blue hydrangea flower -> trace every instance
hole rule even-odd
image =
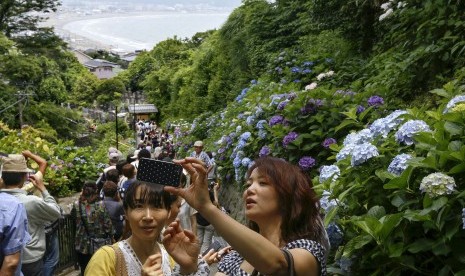
[[[237,103],[238,102],[242,102],[243,99],[246,95],[249,89],[250,88],[244,88],[241,92],[236,98]]]
[[[277,105],[281,100],[282,98],[286,96],[286,94],[275,94],[270,96],[271,101],[269,106]]]
[[[388,170],[389,172],[398,176],[401,175],[404,170],[408,167],[407,160],[414,158],[409,154],[401,154],[394,157],[394,158],[391,162],[388,167]]]
[[[306,171],[315,166],[316,164],[316,160],[313,158],[309,156],[305,156],[301,158],[300,159],[298,163],[299,167],[303,170]]]
[[[277,124],[281,124],[283,122],[284,118],[284,117],[280,115],[276,115],[272,117],[271,117],[269,121],[269,125],[270,127],[275,125]]]
[[[335,91],[334,95],[339,95],[345,97],[345,96],[350,97],[354,96],[355,94],[356,96],[356,93],[350,90],[339,90]]]
[[[271,153],[271,149],[267,146],[263,146],[260,150],[259,153],[259,157],[262,157],[267,156]]]
[[[257,132],[259,133],[257,134],[260,139],[265,139],[267,136],[267,131],[263,129],[261,129]]]
[[[368,143],[363,143],[365,144],[361,144],[355,145],[352,151],[351,165],[353,166],[357,166],[362,164],[373,157],[378,156],[379,156],[378,150],[375,146]]]
[[[331,222],[326,229],[328,236],[330,244],[330,245],[332,249],[337,248],[342,244],[343,240],[343,233],[341,229],[336,225],[338,224]]]
[[[323,191],[323,193],[320,199],[320,204],[321,208],[325,211],[326,214],[332,209],[338,205],[338,200],[336,199],[330,199],[331,195],[331,193],[327,191]]]
[[[256,128],[260,130],[265,128],[265,126],[267,123],[267,121],[265,120],[261,120],[257,122],[256,127]]]
[[[242,130],[242,125],[241,127],[240,125],[236,127],[236,133],[240,133]]]
[[[246,157],[244,158],[243,158],[241,162],[243,167],[244,167],[248,168],[250,163],[253,161],[249,158],[247,157]]]
[[[335,144],[337,143],[336,139],[332,138],[327,138],[322,142],[322,146],[327,149],[329,148],[331,144]]]
[[[310,61],[305,61],[303,64],[303,66],[308,67],[310,67],[314,65],[314,62]]]
[[[240,135],[240,140],[247,141],[248,141],[251,136],[251,133],[249,132],[244,132],[244,133]]]
[[[251,115],[247,117],[246,120],[247,125],[253,125],[255,121],[255,119],[256,119],[254,115]]]
[[[294,132],[290,132],[283,138],[283,142],[282,143],[284,147],[287,147],[289,143],[290,143],[296,140],[298,136],[298,133]]]
[[[339,161],[343,160],[351,156],[353,150],[355,146],[355,144],[348,144],[344,146],[343,147],[339,152],[338,152],[336,156],[336,160]]]
[[[239,168],[241,166],[242,162],[242,160],[236,156],[233,161],[233,165],[235,168]]]
[[[222,148],[219,148],[217,152],[219,153],[217,154],[221,154],[224,153],[226,149],[224,147],[220,147]]]
[[[415,134],[419,133],[420,132],[431,132],[431,130],[427,124],[424,121],[420,120],[410,120],[403,124],[395,134],[396,141],[399,143],[404,143],[407,145],[412,145],[414,142],[413,138]]]
[[[446,194],[450,194],[455,191],[456,184],[454,178],[447,175],[439,172],[440,173],[433,173],[423,178],[419,188],[422,193],[426,193],[432,198]]]
[[[335,181],[340,175],[340,170],[337,165],[325,165],[320,168],[319,182],[322,183],[328,180],[329,179],[331,179],[331,181]]]
[[[304,74],[308,74],[312,73],[312,70],[307,68],[301,71],[303,72],[300,73]]]
[[[398,118],[402,115],[407,114],[407,111],[401,110],[396,110],[389,115],[384,118],[381,118],[376,120],[371,124],[369,128],[372,132],[374,137],[383,136],[381,137],[386,138],[390,132],[400,124],[403,120],[403,118]]]
[[[375,95],[376,96],[371,96],[367,101],[368,105],[371,106],[377,107],[383,105],[384,103],[384,99],[382,97]]]
[[[287,100],[280,102],[277,107],[278,110],[283,110],[285,108],[289,101]]]
[[[357,108],[356,113],[357,115],[361,113],[366,110],[364,106],[362,105],[358,105]]]
[[[251,84],[254,85],[258,83],[257,80],[253,79],[255,80],[251,80]]]
[[[459,103],[461,103],[465,102],[465,95],[458,95],[452,99],[447,103],[446,107],[443,112],[444,114],[448,112]]]
[[[302,81],[300,79],[296,79],[292,82],[296,83],[300,83]]]
[[[246,145],[246,141],[241,139],[241,140],[238,141],[238,144],[237,144],[235,149],[238,150],[239,150],[243,149]]]

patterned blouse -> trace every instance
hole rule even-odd
[[[317,242],[312,240],[304,239],[298,239],[300,240],[293,241],[289,243],[284,247],[287,249],[292,249],[299,248],[304,249],[310,252],[317,260],[319,264],[320,268],[320,276],[326,276],[326,265],[325,250],[323,246]],[[233,250],[228,254],[222,258],[218,265],[218,271],[223,273],[227,275],[244,276],[248,276],[251,275],[241,269],[240,267],[244,260],[239,254],[238,252]]]
[[[90,241],[83,223],[82,218],[86,219],[86,224],[90,235],[94,237],[112,237],[113,233],[113,229],[110,216],[106,211],[103,201],[99,201],[89,204],[86,202],[81,202],[82,216],[79,212],[79,203],[77,200],[73,205],[72,213],[75,217],[76,221],[75,249],[83,254],[91,254]]]

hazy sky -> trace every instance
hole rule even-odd
[[[115,6],[122,5],[124,6],[129,4],[132,5],[159,5],[168,6],[183,5],[187,6],[200,5],[205,5],[217,7],[236,7],[241,4],[241,0],[129,0],[101,0],[97,1],[93,0],[61,0],[63,6],[71,6],[80,5],[78,6],[87,5],[110,5]]]

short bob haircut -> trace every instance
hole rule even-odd
[[[249,178],[253,170],[257,169],[262,176],[267,178],[269,182],[276,190],[278,197],[278,206],[280,206],[280,213],[282,218],[281,231],[281,238],[287,243],[300,239],[310,239],[318,242],[327,249],[329,249],[327,237],[320,214],[320,209],[319,200],[315,192],[312,187],[312,183],[309,177],[298,167],[289,163],[282,159],[270,157],[264,157],[256,160],[247,173],[247,178]],[[259,228],[255,222],[251,221],[249,223],[250,228],[258,232]]]
[[[151,184],[146,182],[138,181],[136,180],[130,185],[125,194],[123,205],[124,210],[128,211],[128,208],[134,209],[138,203],[147,204],[156,208],[163,208],[167,210],[170,210],[173,200],[169,193],[163,190],[163,186],[155,184]],[[139,188],[141,189],[140,194],[140,198],[136,197],[137,195],[137,191]]]

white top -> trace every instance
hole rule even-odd
[[[118,245],[122,251],[125,260],[128,276],[140,276],[141,274],[142,264],[136,255],[134,251],[130,245],[127,241],[128,240],[124,240],[118,243]],[[170,258],[168,254],[162,244],[158,244],[162,255],[162,269],[164,275],[171,275]]]

